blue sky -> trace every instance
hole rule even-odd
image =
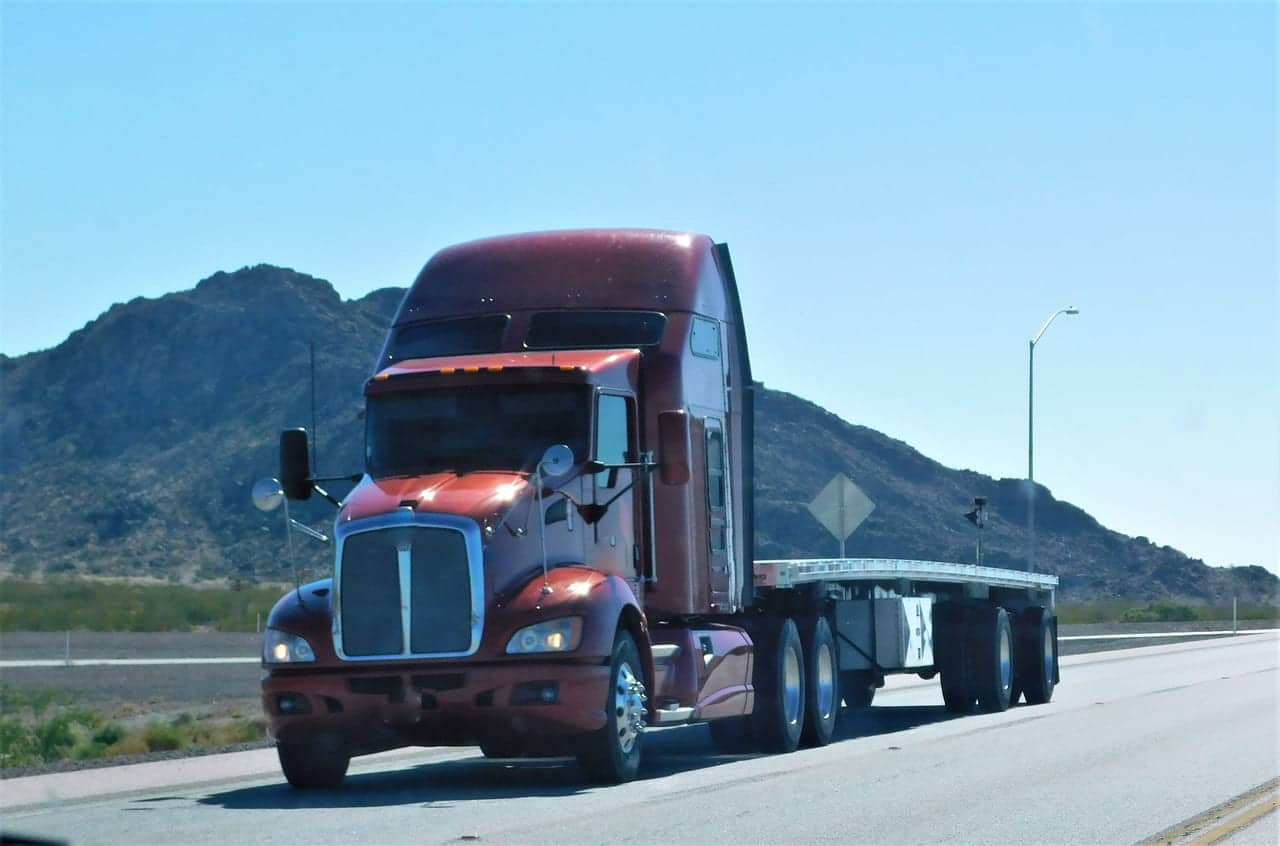
[[[1218,564],[1260,563],[1280,572],[1280,346],[1277,342],[1276,12],[1273,4],[518,6],[433,5],[33,4],[3,3],[3,232],[0,238],[0,350],[11,356],[54,345],[116,302],[179,290],[216,271],[269,261],[329,279],[346,298],[409,281],[431,253],[449,243],[504,232],[583,226],[646,226],[703,231],[732,244],[758,378],[905,441],[948,465],[1011,478],[1026,475],[1027,341],[1054,310],[1076,304],[1082,315],[1060,318],[1036,349],[1036,479],[1111,526]]]

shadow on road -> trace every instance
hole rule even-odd
[[[338,790],[302,791],[290,788],[283,780],[276,784],[232,789],[203,797],[199,803],[235,810],[318,808],[357,808],[420,805],[425,808],[445,808],[461,802],[509,798],[567,796],[593,789],[572,759],[490,760],[478,757],[426,763],[411,768],[351,775]],[[663,778],[678,773],[714,767],[760,756],[719,754],[705,725],[650,732],[645,739],[645,755],[640,780]],[[843,715],[834,742],[891,734],[956,717],[939,706],[879,706]]]

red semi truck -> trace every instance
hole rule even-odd
[[[366,387],[366,469],[360,481],[337,506],[334,576],[287,593],[270,613],[264,644],[262,698],[284,774],[296,788],[331,787],[343,781],[351,756],[410,745],[478,745],[487,757],[575,756],[591,779],[616,783],[636,776],[646,727],[708,722],[714,741],[726,750],[784,752],[829,743],[842,709],[866,706],[888,673],[939,674],[947,709],[1001,711],[1022,695],[1030,705],[1049,701],[1058,678],[1053,576],[937,562],[856,559],[756,561],[753,552],[753,383],[735,276],[727,247],[701,235],[632,229],[520,234],[446,248],[430,260],[404,297]],[[305,430],[288,430],[281,437],[281,488],[289,499],[307,499],[317,488],[308,462]]]

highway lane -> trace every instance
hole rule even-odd
[[[76,844],[140,842],[391,843],[793,843],[1134,843],[1171,828],[1280,776],[1280,739],[1277,735],[1279,640],[1265,635],[1074,656],[1064,660],[1064,683],[1049,706],[1020,706],[1003,714],[954,718],[944,712],[936,682],[895,678],[870,710],[843,725],[839,743],[784,756],[716,756],[702,727],[654,732],[647,738],[649,756],[640,781],[614,788],[583,787],[574,766],[548,762],[487,762],[470,749],[393,753],[376,760],[357,759],[344,790],[307,795],[286,788],[264,751],[191,760],[184,773],[151,770],[160,764],[22,779],[0,784],[4,831],[60,838]],[[1277,814],[1236,809],[1252,822],[1230,835],[1230,843],[1280,842]]]

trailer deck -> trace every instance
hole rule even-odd
[[[1054,590],[1060,581],[1053,575],[943,562],[876,558],[845,558],[841,559],[795,559],[756,561],[754,567],[754,585],[759,588],[786,588],[805,583],[846,580],[877,581],[904,580],[958,584],[979,583],[988,586],[1021,589]]]

